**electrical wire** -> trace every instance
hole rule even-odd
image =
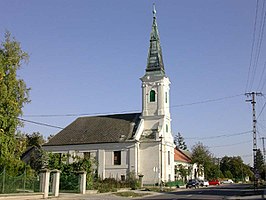
[[[210,148],[217,148],[224,147],[233,146],[241,144],[250,143],[250,140],[248,140],[246,141],[240,142],[232,144],[223,145],[215,146],[207,146]]]
[[[186,138],[184,139],[191,140],[201,140],[214,139],[224,137],[230,137],[235,136],[242,135],[250,133],[252,133],[252,131],[246,131],[244,132],[237,133],[231,134],[226,134],[213,136],[205,137],[196,137]]]
[[[258,61],[260,56],[261,51],[261,47],[263,39],[265,23],[266,14],[265,7],[265,1],[263,1],[263,4],[261,13],[260,28],[259,32],[258,41],[256,46],[256,50],[255,61],[253,67],[253,74],[251,78],[252,78],[251,81],[251,88],[252,88],[255,78],[258,65]]]
[[[265,61],[264,65],[260,78],[259,83],[257,89],[257,91],[262,91],[265,83],[266,79],[265,80],[263,83],[262,87],[260,89],[260,84],[261,86],[262,82],[264,75],[266,66],[266,62]]]
[[[259,114],[258,115],[257,120],[258,120],[262,113],[265,108],[266,104],[266,100]]]
[[[85,116],[102,115],[113,114],[117,113],[118,114],[134,112],[140,112],[140,110],[125,110],[118,113],[118,112],[105,112],[99,113],[101,112],[91,113],[84,113],[60,114],[51,114],[31,115],[23,115],[23,117],[70,117]],[[243,94],[238,94],[236,95],[228,96],[219,98],[206,100],[202,101],[195,102],[184,104],[173,105],[168,108],[173,108],[189,106],[193,105],[209,103],[214,102],[220,101],[237,97],[245,95]]]
[[[16,118],[21,121],[30,123],[42,126],[44,126],[52,128],[61,129],[61,130],[65,128],[63,128],[58,126],[51,125],[46,123],[39,122],[28,120],[21,118]]]
[[[252,63],[253,57],[254,49],[256,34],[257,21],[258,15],[259,0],[257,0],[256,3],[255,18],[254,22],[253,31],[252,43],[251,52],[249,66],[248,71],[248,75],[246,84],[245,93],[246,93],[248,88],[250,76]]]

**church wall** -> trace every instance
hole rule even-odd
[[[93,144],[75,145],[53,146],[44,146],[44,150],[54,153],[69,153],[72,155],[79,155],[81,158],[84,152],[90,152],[90,155],[93,155],[98,165],[98,174],[102,179],[107,178],[112,178],[121,179],[121,175],[125,176],[130,172],[134,172],[137,176],[137,168],[138,170],[137,161],[137,149],[136,151],[137,145],[133,142],[131,143],[113,143]],[[114,164],[114,151],[121,151],[121,164],[117,165]],[[73,160],[69,161],[73,163]]]
[[[139,167],[140,165],[139,173],[145,176],[143,178],[143,183],[146,184],[154,184],[159,182],[159,177],[160,165],[159,158],[160,160],[159,153],[159,143],[157,142],[148,142],[146,143],[142,142],[141,144],[140,142],[140,158]]]
[[[175,176],[174,165],[174,148],[171,143],[170,143],[163,141],[163,170],[163,181],[166,182],[170,181],[174,181]]]

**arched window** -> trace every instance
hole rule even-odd
[[[150,102],[155,102],[156,98],[156,92],[153,90],[151,90],[150,93]]]
[[[166,132],[168,132],[168,124],[166,124]]]

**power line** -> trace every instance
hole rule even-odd
[[[184,139],[191,140],[201,140],[214,139],[224,137],[229,137],[241,135],[247,134],[253,132],[251,131],[247,131],[238,133],[230,134],[226,134],[213,136],[207,137],[196,137],[186,138]]]
[[[263,83],[263,85],[262,82],[264,76],[266,65],[266,61],[264,64],[263,70],[260,77],[259,83],[257,89],[257,91],[262,91],[265,83],[266,79],[265,80]],[[260,86],[262,84],[262,85],[261,89]]]
[[[250,78],[252,78],[251,83],[251,88],[252,88],[256,74],[258,63],[259,57],[260,57],[262,41],[263,41],[264,30],[266,14],[265,7],[265,1],[263,1],[263,5],[261,13],[260,30],[259,29],[258,43],[257,41],[255,60],[253,69],[254,67],[253,72],[253,76]]]
[[[245,141],[232,144],[223,145],[215,146],[209,146],[209,148],[217,148],[224,147],[233,146],[241,144],[249,143],[251,141],[249,140]]]
[[[119,114],[123,113],[136,112],[140,112],[140,110],[123,110],[125,111],[117,112],[105,112],[99,113],[101,112],[89,113],[81,113],[63,114],[49,114],[31,115],[23,115],[23,117],[71,117],[84,116],[101,115],[113,114],[117,113]],[[179,104],[170,106],[169,108],[174,108],[188,106],[200,104],[202,104],[214,102],[220,101],[237,97],[245,95],[243,94],[236,94],[238,95],[234,95],[218,98],[214,99],[210,99],[201,101],[184,104]]]
[[[22,118],[16,118],[21,121],[30,123],[42,126],[50,127],[51,128],[64,129],[64,128],[57,126],[52,125],[45,123],[39,122],[28,120],[26,120]]]
[[[254,21],[253,32],[252,43],[251,52],[249,65],[248,72],[248,77],[247,79],[245,92],[247,92],[248,87],[249,83],[251,69],[253,57],[254,49],[255,40],[256,34],[257,20],[258,14],[258,10],[259,0],[257,0],[256,3],[255,19]]]
[[[266,102],[265,102],[257,118],[257,120],[258,120],[262,113],[266,105]]]

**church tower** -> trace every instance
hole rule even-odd
[[[169,102],[170,80],[166,75],[163,60],[158,28],[156,18],[156,11],[154,6],[153,9],[153,17],[152,28],[150,36],[150,42],[147,61],[147,64],[144,76],[140,79],[142,82],[142,112],[141,116],[143,123],[143,129],[140,139],[140,150],[139,154],[141,155],[139,165],[140,173],[144,174],[144,183],[150,184],[151,183],[158,183],[172,181],[174,180],[174,147],[173,138],[171,130],[171,120]]]
[[[169,100],[170,80],[166,75],[163,61],[162,52],[156,18],[156,11],[154,6],[153,13],[153,20],[151,33],[150,38],[150,43],[148,55],[145,75],[141,78],[142,84],[142,118],[146,121],[145,125],[146,129],[154,130],[156,129],[160,131],[162,129],[166,130],[162,132],[171,133],[171,122],[169,104]],[[164,137],[164,134],[159,136]],[[158,120],[161,122],[158,124]]]

